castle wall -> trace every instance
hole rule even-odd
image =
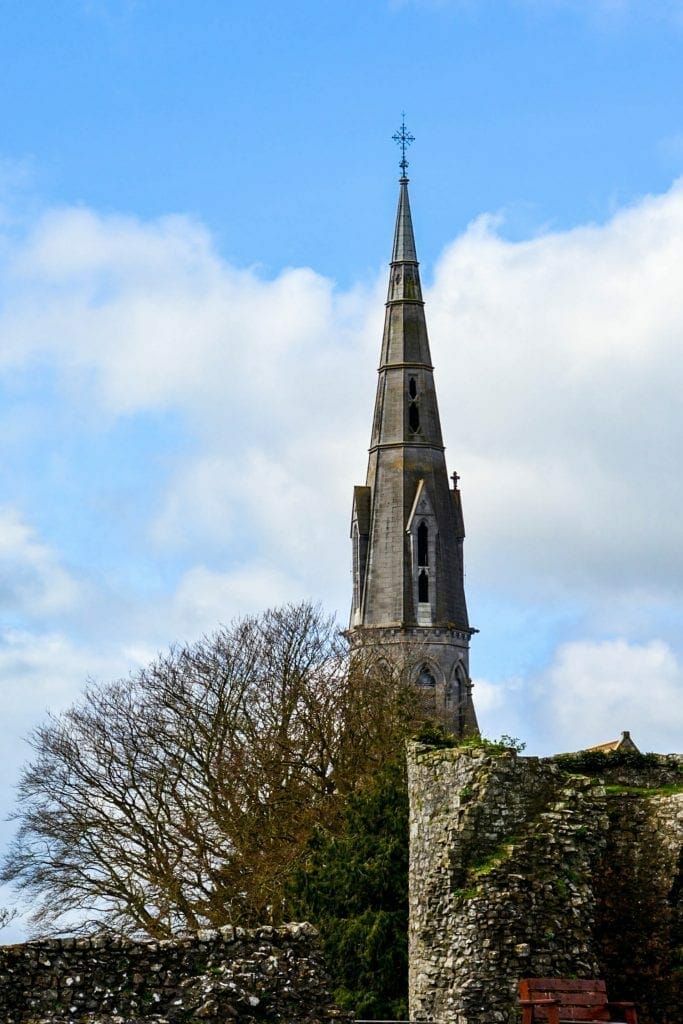
[[[524,976],[607,977],[611,998],[637,999],[642,1024],[680,1024],[683,1008],[675,960],[682,947],[680,897],[683,832],[683,758],[660,758],[656,764],[606,780],[579,773],[584,768],[552,759],[522,758],[511,752],[472,747],[436,749],[413,744],[409,752],[409,784],[411,808],[410,923],[410,1019],[448,1024],[510,1024],[518,1020],[517,981]]]
[[[683,883],[683,854],[681,840],[683,829],[683,795],[644,797],[635,793],[615,792],[608,801],[609,826],[604,853],[594,877],[594,888],[600,909],[595,931],[600,960],[610,989],[624,993],[647,1010],[643,1020],[676,1024],[683,1019],[683,908],[681,887]]]
[[[266,1019],[294,1024],[317,1024],[349,1016],[333,1009],[319,952],[316,929],[305,923],[278,928],[264,927],[251,931],[230,927],[166,941],[139,941],[111,937],[47,940],[0,947],[0,1019],[6,1024],[31,1020],[54,1024],[86,1020],[94,1022],[183,1021],[246,1024]]]

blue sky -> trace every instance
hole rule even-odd
[[[176,640],[191,639],[238,614],[310,596],[346,620],[350,599],[348,522],[352,487],[364,479],[400,158],[391,138],[403,111],[417,141],[409,153],[412,203],[449,466],[460,473],[466,519],[467,590],[475,637],[471,665],[481,723],[488,735],[513,734],[537,754],[602,742],[629,728],[644,749],[680,749],[683,726],[683,532],[679,454],[683,440],[683,2],[672,0],[401,0],[182,3],[175,0],[0,0],[0,718],[5,764],[0,805],[9,814],[26,734],[45,714],[74,700],[86,679],[124,675]]]

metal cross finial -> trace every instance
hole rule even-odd
[[[402,171],[402,175],[405,179],[408,165],[406,157],[406,149],[414,141],[414,137],[411,133],[407,131],[405,124],[405,111],[402,114],[402,124],[400,130],[395,133],[392,137],[395,142],[401,146],[402,158],[399,164]]]

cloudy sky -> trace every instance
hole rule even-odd
[[[642,749],[681,750],[683,731],[683,12],[679,0],[259,0],[0,0],[0,725],[4,766],[0,810],[7,816],[31,726],[75,698],[86,680],[122,676],[177,640],[190,640],[235,616],[285,601],[312,597],[345,621],[350,601],[348,529],[352,487],[364,479],[399,171],[392,137],[403,111],[417,141],[409,153],[412,203],[449,466],[460,473],[467,528],[467,589],[476,636],[471,659],[480,721],[487,735],[512,734],[540,755],[602,742],[629,728]]]

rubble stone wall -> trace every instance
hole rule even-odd
[[[120,1021],[193,1022],[251,1024],[262,1021],[313,1024],[348,1017],[333,1008],[319,952],[316,929],[305,923],[278,928],[264,927],[251,931],[230,927],[166,941],[137,941],[115,937],[45,940],[0,947],[0,1020],[5,1024],[32,1021],[54,1024],[69,1021],[113,1022]]]
[[[410,1019],[448,1024],[512,1024],[518,1020],[517,981],[526,976],[606,977],[611,997],[638,1001],[641,1024],[680,1024],[683,1014],[680,985],[683,947],[681,900],[681,850],[683,846],[683,757],[665,757],[637,762],[601,777],[572,770],[586,767],[557,759],[526,758],[485,747],[438,749],[416,744],[409,749],[409,783],[411,811],[410,910]]]

